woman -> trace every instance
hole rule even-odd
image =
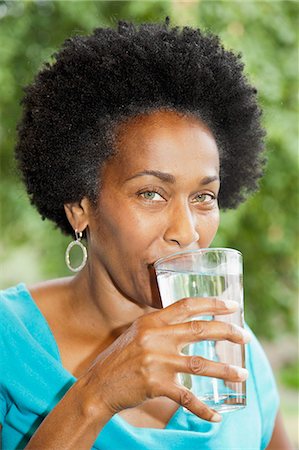
[[[82,249],[82,269],[74,276],[45,282],[29,287],[25,283],[1,292],[1,348],[5,370],[1,376],[1,415],[3,448],[50,449],[175,449],[289,448],[278,411],[278,396],[270,367],[255,337],[250,332],[221,323],[191,320],[196,315],[233,313],[236,307],[214,299],[184,299],[162,310],[152,270],[153,261],[172,252],[210,246],[219,224],[219,208],[234,208],[254,190],[262,173],[264,132],[260,124],[261,113],[256,101],[256,91],[245,78],[240,56],[224,50],[216,36],[186,27],[182,30],[170,28],[167,18],[165,24],[146,24],[139,27],[120,21],[117,30],[97,28],[91,36],[70,38],[57,54],[54,65],[46,65],[26,91],[23,116],[19,129],[16,157],[32,203],[44,218],[50,219]],[[222,418],[177,382],[177,373],[184,372],[236,381],[247,379],[247,371],[202,359],[183,356],[179,351],[186,343],[204,339],[225,339],[248,346],[248,407]],[[69,246],[66,256],[67,264],[72,269]],[[87,253],[81,241],[83,237],[87,240]],[[193,415],[179,407],[184,405]]]

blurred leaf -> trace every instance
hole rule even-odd
[[[282,383],[287,387],[298,390],[299,388],[299,361],[296,361],[291,364],[287,365],[281,369],[280,370],[279,377]]]

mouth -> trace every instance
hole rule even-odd
[[[166,258],[172,255],[179,253],[192,252],[198,250],[199,250],[200,247],[196,247],[191,249],[179,251],[175,252],[176,251],[172,251],[164,255],[159,255],[161,256],[157,257],[149,263],[146,263],[149,269],[150,268],[154,268],[154,264],[158,261],[162,259]]]
[[[154,264],[159,260],[167,257],[173,254],[174,254],[173,250],[172,252],[164,255],[161,255],[157,257],[149,263],[147,263],[148,268],[154,268]]]
[[[155,262],[159,260],[161,258],[159,257],[156,258],[152,260],[150,261],[152,262],[147,262],[146,265],[149,270],[153,270],[154,268],[154,266]]]

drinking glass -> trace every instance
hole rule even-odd
[[[239,303],[239,309],[231,314],[209,316],[205,315],[192,317],[196,320],[214,320],[244,326],[242,254],[236,250],[227,248],[206,248],[193,251],[179,252],[160,259],[154,263],[163,308],[181,299],[189,297],[216,297],[222,300],[233,300]],[[202,401],[212,408],[220,412],[227,412],[246,407],[246,381],[240,382],[233,382],[206,376],[179,373],[179,382],[189,389]],[[182,349],[182,354],[190,356],[198,355],[211,360],[245,368],[245,346],[224,340],[218,341],[204,340],[189,344]]]

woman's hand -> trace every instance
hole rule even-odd
[[[94,399],[103,402],[113,414],[125,409],[136,406],[148,399],[160,396],[166,396],[188,409],[201,418],[210,421],[220,421],[221,417],[202,402],[186,388],[179,383],[177,374],[182,372],[219,378],[230,381],[244,381],[247,377],[247,370],[208,360],[198,356],[182,356],[181,349],[188,343],[204,340],[228,340],[242,345],[250,340],[250,335],[240,327],[218,321],[192,320],[186,321],[192,317],[202,315],[217,315],[233,313],[237,310],[238,306],[237,302],[225,302],[216,298],[187,298],[179,301],[161,310],[150,313],[139,318],[103,352],[98,357],[86,375],[94,390]]]

